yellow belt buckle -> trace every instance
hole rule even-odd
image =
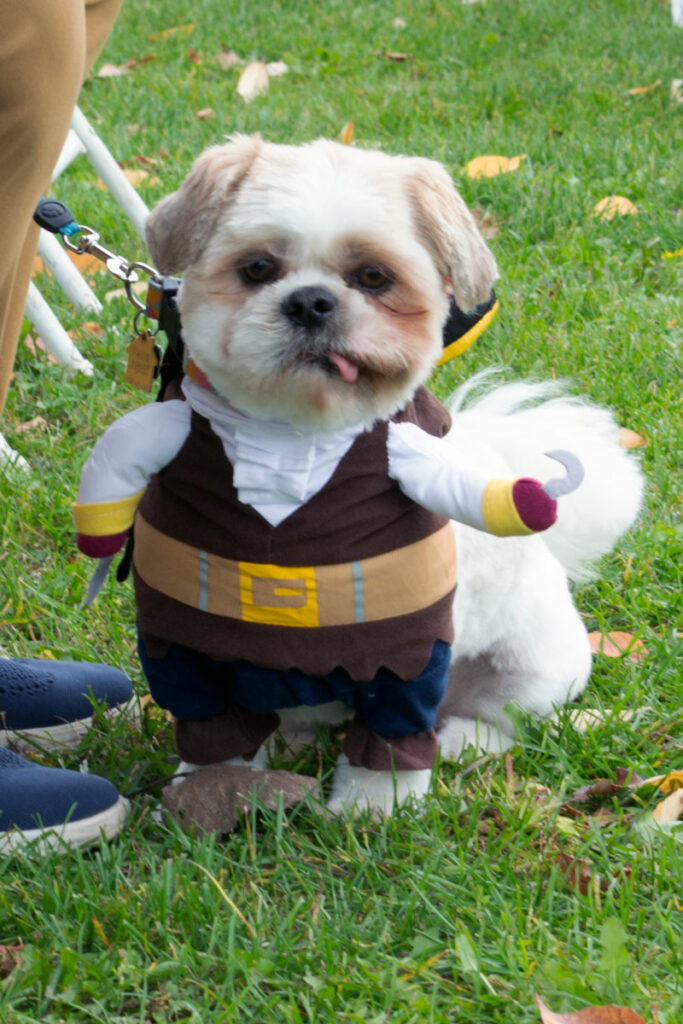
[[[284,626],[315,627],[319,626],[319,617],[315,567],[298,567],[278,566],[239,561],[240,596],[243,621],[267,625]]]

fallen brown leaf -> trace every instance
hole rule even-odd
[[[30,420],[19,424],[14,429],[16,434],[29,433],[37,430],[42,431],[47,430],[48,424],[44,417],[40,416],[37,416]]]
[[[647,443],[646,439],[641,435],[634,431],[627,428],[620,428],[618,432],[620,445],[626,449],[632,449],[646,445]]]
[[[283,61],[275,61],[266,63],[266,69],[268,73],[269,77],[279,77],[287,73],[289,69],[287,64]]]
[[[500,223],[491,211],[483,210],[480,204],[476,204],[472,211],[474,217],[481,233],[484,238],[491,239],[497,235],[500,229]]]
[[[70,250],[66,250],[68,257],[82,274],[86,276],[101,273],[106,273],[106,268],[103,262],[93,255],[89,253],[75,253]]]
[[[390,51],[383,51],[383,56],[391,62],[395,62],[399,63],[404,62],[408,59],[409,55],[407,53]]]
[[[575,802],[585,802],[596,796],[614,795],[626,788],[638,788],[643,785],[643,780],[634,772],[630,769],[618,768],[616,774],[616,780],[602,778],[576,790],[569,799]]]
[[[243,65],[246,62],[233,50],[228,51],[224,48],[216,59],[220,67],[224,70],[230,70],[234,67]]]
[[[50,365],[58,365],[58,362],[51,352],[48,351],[44,342],[39,336],[34,337],[28,333],[24,338],[24,343],[32,355],[36,356],[40,353],[47,354],[47,360]]]
[[[80,330],[88,334],[99,338],[103,338],[105,334],[105,328],[99,321],[86,321],[79,325]]]
[[[0,944],[0,979],[7,978],[20,963],[23,945],[6,945]]]
[[[602,654],[607,657],[616,658],[626,656],[633,661],[641,661],[647,656],[648,651],[642,640],[627,632],[621,631],[611,631],[607,634],[603,634],[598,631],[587,634],[591,649],[594,654]]]
[[[575,889],[585,896],[592,891],[594,884],[594,877],[592,865],[587,861],[574,859],[560,850],[556,855],[556,861],[564,877],[571,888]],[[596,876],[600,889],[605,889],[604,883]]]
[[[139,58],[131,58],[126,61],[124,65],[128,70],[148,63],[156,59],[156,54],[148,54]]]
[[[510,158],[499,155],[487,155],[474,158],[467,163],[466,167],[466,171],[469,176],[473,178],[497,176],[502,173],[507,173],[516,170],[520,167],[522,161],[527,158],[525,154],[521,154]]]
[[[541,1017],[542,1024],[645,1024],[643,1018],[632,1010],[628,1008],[611,1005],[605,1006],[593,1006],[577,1011],[564,1014],[555,1013],[548,1008],[539,995],[535,992],[535,998]]]
[[[268,89],[269,79],[268,71],[266,65],[263,61],[253,61],[246,66],[240,75],[237,86],[237,93],[247,102],[249,102]]]
[[[670,822],[678,820],[683,814],[683,789],[677,789],[669,794],[666,798],[657,805],[652,813],[652,817],[659,823]]]
[[[111,63],[104,63],[96,73],[96,77],[101,78],[108,78],[121,76],[127,74],[129,70],[128,64],[119,65],[115,65]]]

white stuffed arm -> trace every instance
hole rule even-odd
[[[415,502],[436,513],[499,536],[524,535],[546,529],[556,520],[557,502],[544,492],[541,482],[528,478],[512,479],[492,479],[465,467],[458,459],[457,452],[448,442],[429,434],[416,425],[409,423],[390,423],[388,438],[389,476],[396,481],[403,492]]]
[[[125,415],[111,425],[97,443],[83,468],[77,502],[72,506],[78,535],[78,548],[92,557],[105,557],[113,554],[122,546],[131,527],[137,506],[152,475],[169,463],[181,448],[190,431],[191,410],[186,402],[179,400],[148,404]]]

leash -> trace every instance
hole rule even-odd
[[[33,219],[38,225],[51,233],[60,235],[66,248],[77,255],[89,254],[102,262],[109,273],[123,284],[127,298],[136,310],[133,320],[133,337],[127,349],[126,381],[146,392],[151,391],[155,378],[161,380],[157,398],[161,399],[170,381],[181,376],[183,371],[183,345],[180,319],[176,300],[181,278],[163,276],[155,268],[144,262],[131,262],[100,244],[100,235],[92,227],[78,223],[70,209],[59,199],[41,197],[34,212]],[[147,290],[144,303],[132,288],[143,276],[147,276]],[[163,355],[156,341],[158,333],[163,331],[168,341]],[[150,329],[143,321],[156,323],[154,329]]]

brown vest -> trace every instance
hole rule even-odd
[[[140,631],[151,656],[161,656],[174,641],[224,661],[242,659],[279,671],[295,667],[311,675],[323,675],[342,665],[356,681],[369,681],[383,665],[405,680],[417,676],[427,664],[435,641],[453,642],[452,602],[455,585],[454,535],[447,520],[413,503],[387,475],[387,422],[358,436],[323,488],[279,525],[273,527],[254,508],[239,501],[232,480],[232,467],[207,419],[193,412],[191,431],[179,454],[153,478],[141,502],[136,519],[134,573]],[[450,427],[450,415],[424,387],[393,421],[417,423],[432,435],[443,436]]]

